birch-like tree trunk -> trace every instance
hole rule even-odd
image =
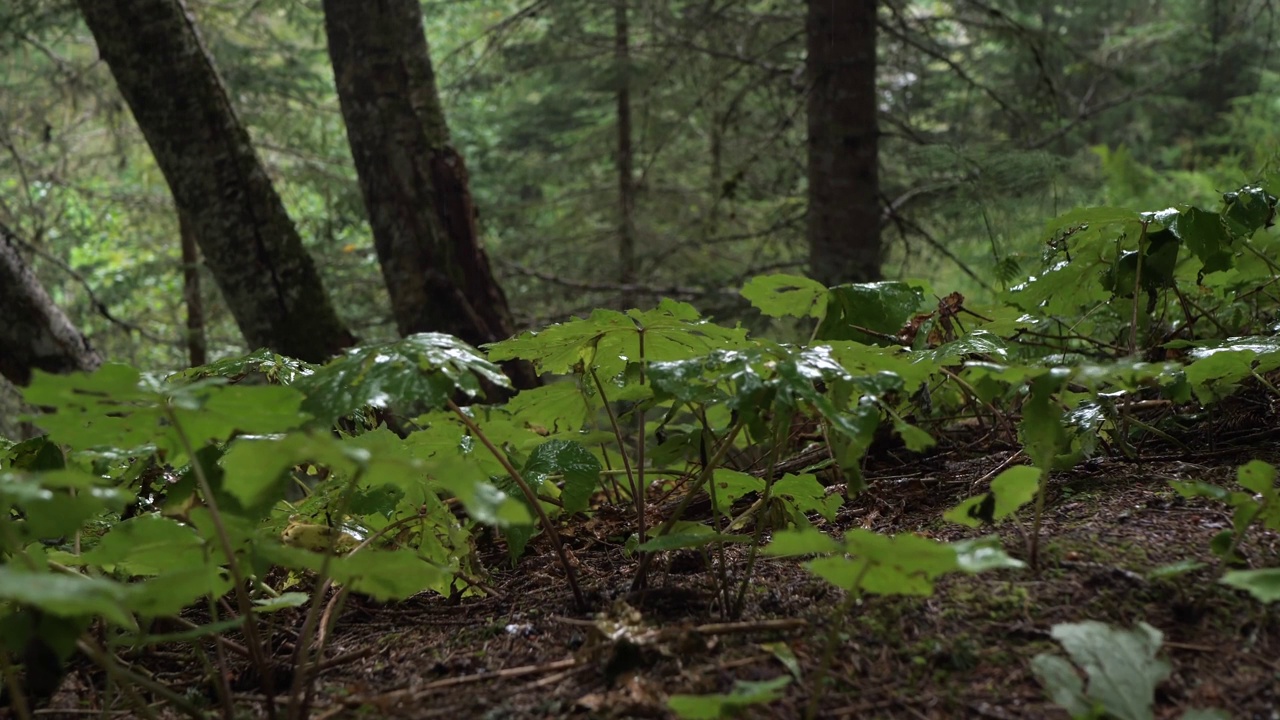
[[[876,81],[876,0],[808,0],[807,24],[808,120],[809,189],[808,227],[810,276],[828,285],[876,280],[881,277],[880,203],[878,181],[878,141]]]
[[[221,292],[248,344],[309,361],[323,361],[355,341],[334,311],[314,265],[254,149],[183,0],[77,0],[82,13],[171,190],[180,212],[184,215]]]

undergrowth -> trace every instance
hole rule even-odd
[[[737,620],[761,556],[802,558],[808,571],[843,591],[808,707],[813,716],[844,619],[866,594],[929,596],[940,576],[1040,564],[1040,522],[1050,476],[1100,454],[1138,458],[1150,447],[1176,451],[1221,404],[1244,393],[1280,402],[1276,237],[1268,232],[1277,199],[1260,185],[1226,194],[1217,211],[1183,206],[1145,213],[1116,208],[1082,208],[1046,226],[1043,266],[993,306],[971,307],[956,293],[939,297],[922,281],[826,287],[786,274],[755,278],[741,292],[763,315],[811,324],[810,342],[786,345],[702,318],[691,306],[667,300],[651,310],[601,311],[477,350],[448,335],[428,334],[356,349],[320,367],[263,351],[164,377],[113,364],[87,375],[38,375],[23,394],[45,436],[0,446],[0,642],[5,704],[24,719],[52,694],[74,654],[104,668],[125,705],[146,716],[157,701],[193,718],[232,712],[227,655],[240,651],[257,671],[265,716],[307,717],[316,674],[340,608],[352,592],[388,602],[427,592],[464,599],[487,591],[476,538],[495,531],[516,564],[537,538],[556,558],[574,614],[598,612],[611,600],[579,578],[560,531],[606,505],[625,508],[631,525],[622,550],[639,558],[628,584],[635,590],[652,583],[652,559],[667,551],[692,549],[705,554],[720,616]],[[956,430],[1021,449],[985,491],[946,513],[947,521],[989,527],[1031,503],[1033,521],[1009,553],[995,537],[947,543],[912,534],[889,536],[855,528],[836,538],[820,528],[849,498],[867,491],[861,467],[881,451],[929,454]],[[1054,700],[1078,716],[1150,717],[1153,687],[1169,669],[1155,658],[1161,635],[1147,625],[1131,631],[1087,624],[1055,626],[1054,636],[1092,680],[1087,689],[1066,659],[1046,654],[1034,664]],[[1255,461],[1239,469],[1243,492],[1191,481],[1176,489],[1228,503],[1235,521],[1212,545],[1223,561],[1221,580],[1269,603],[1280,597],[1280,569],[1239,567],[1238,544],[1250,527],[1280,528],[1274,467]],[[187,696],[128,666],[121,654],[156,647],[178,648],[206,667],[214,703]],[[790,676],[718,696],[673,696],[670,708],[687,717],[711,717],[778,696]],[[512,389],[497,363],[518,359],[533,363],[547,382],[494,405],[484,391]],[[297,645],[283,655],[275,612],[302,608]],[[1119,691],[1096,678],[1135,673]],[[1112,667],[1117,651],[1137,659]]]

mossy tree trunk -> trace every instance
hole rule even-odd
[[[323,0],[325,24],[338,95],[379,261],[390,296],[398,331],[403,335],[424,331],[447,332],[475,345],[503,339],[513,334],[514,325],[508,303],[495,279],[477,231],[477,218],[462,157],[450,144],[449,131],[439,98],[419,0]],[[536,385],[536,377],[525,364],[505,368],[519,387]]]
[[[250,141],[183,0],[77,0],[81,13],[154,155],[225,300],[248,344],[309,361],[323,361],[354,342],[330,303],[314,265]]]
[[[878,142],[876,80],[876,2],[872,0],[808,0],[807,22],[808,122],[808,207],[809,274],[826,285],[877,280],[881,277],[880,203],[878,181]]]
[[[0,225],[0,374],[15,385],[24,386],[29,383],[34,369],[59,374],[81,371],[91,371],[101,365],[101,358],[86,339],[50,297],[20,254],[17,240],[6,226]]]

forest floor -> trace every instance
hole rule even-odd
[[[820,718],[1063,718],[1029,669],[1035,654],[1063,652],[1049,634],[1055,623],[1097,620],[1129,628],[1142,620],[1165,633],[1162,655],[1174,669],[1157,691],[1156,718],[1172,718],[1191,708],[1220,708],[1236,718],[1275,720],[1280,702],[1280,612],[1215,581],[1221,569],[1209,550],[1210,538],[1231,524],[1230,508],[1206,501],[1181,499],[1167,481],[1197,479],[1232,487],[1237,467],[1253,458],[1280,463],[1280,444],[1256,445],[1146,458],[1138,462],[1097,459],[1053,476],[1041,535],[1040,568],[943,577],[932,597],[866,597],[847,618],[821,701]],[[623,551],[624,518],[604,508],[588,522],[565,529],[564,538],[599,615],[577,612],[547,540],[537,538],[514,569],[495,548],[490,596],[450,600],[436,595],[388,605],[352,597],[341,611],[312,704],[312,718],[672,718],[665,702],[672,694],[729,693],[736,680],[759,681],[794,675],[778,700],[744,709],[743,717],[803,718],[842,594],[789,559],[760,559],[746,594],[745,612],[734,622],[720,615],[715,586],[720,559],[689,551],[665,553],[654,566],[648,591],[629,591],[637,560]],[[944,541],[983,534],[943,522],[943,512],[985,488],[979,481],[1010,459],[1012,451],[965,458],[956,452],[870,469],[870,490],[842,508],[835,523],[817,522],[829,533],[860,526],[881,533],[917,532]],[[1257,566],[1273,566],[1280,555],[1280,537],[1252,530],[1241,551]],[[1009,554],[1025,559],[1030,514],[997,528]],[[1151,571],[1188,558],[1205,562],[1201,569],[1169,577]],[[52,707],[67,707],[87,679],[72,675]],[[156,668],[157,677],[189,677],[200,668]],[[732,573],[741,572],[745,550],[733,549],[727,563]],[[606,631],[620,626],[635,643],[605,639]],[[251,709],[255,682],[238,699]]]

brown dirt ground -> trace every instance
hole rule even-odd
[[[1236,466],[1254,458],[1280,463],[1280,445],[1272,434],[1247,446],[1145,458],[1139,462],[1101,459],[1053,476],[1042,535],[1042,569],[947,577],[929,598],[867,597],[846,621],[818,716],[828,718],[1066,718],[1048,702],[1029,665],[1036,653],[1059,650],[1048,633],[1055,623],[1092,619],[1129,627],[1142,620],[1163,631],[1172,674],[1157,692],[1156,717],[1172,719],[1191,707],[1220,707],[1236,718],[1280,718],[1280,603],[1269,608],[1213,580],[1221,570],[1208,550],[1210,537],[1231,523],[1226,507],[1182,499],[1167,485],[1171,479],[1200,479],[1231,486]],[[549,543],[537,540],[514,569],[494,550],[491,596],[450,600],[436,595],[387,605],[352,597],[340,612],[312,704],[312,718],[665,718],[670,694],[728,692],[736,680],[767,680],[790,672],[780,658],[793,653],[799,676],[775,702],[746,709],[743,717],[802,718],[841,594],[788,559],[761,559],[749,586],[742,620],[731,624],[720,613],[714,588],[720,561],[688,550],[663,555],[653,567],[651,589],[636,595],[628,587],[638,562],[623,549],[624,520],[604,509],[593,521],[564,531],[566,542],[596,609],[624,617],[624,600],[648,634],[642,646],[602,641],[593,614],[576,612]],[[941,521],[942,512],[985,487],[980,481],[1011,456],[1003,451],[966,459],[956,452],[871,469],[870,490],[841,510],[836,522],[819,526],[836,534],[855,526],[883,533],[919,532],[944,541],[979,534]],[[202,669],[183,654],[157,654],[135,659],[158,679],[199,697]],[[50,708],[84,707],[104,678],[87,668],[73,672]],[[1242,549],[1254,567],[1280,566],[1280,537],[1253,531]],[[1009,554],[1026,558],[1027,513],[997,529]],[[1170,578],[1151,577],[1151,569],[1186,559],[1202,559],[1207,567]],[[241,712],[261,716],[257,681],[241,677]],[[726,560],[731,579],[743,571],[743,550],[733,549]],[[280,614],[287,634],[301,627],[301,618]],[[47,709],[48,716],[84,717],[73,710]]]

